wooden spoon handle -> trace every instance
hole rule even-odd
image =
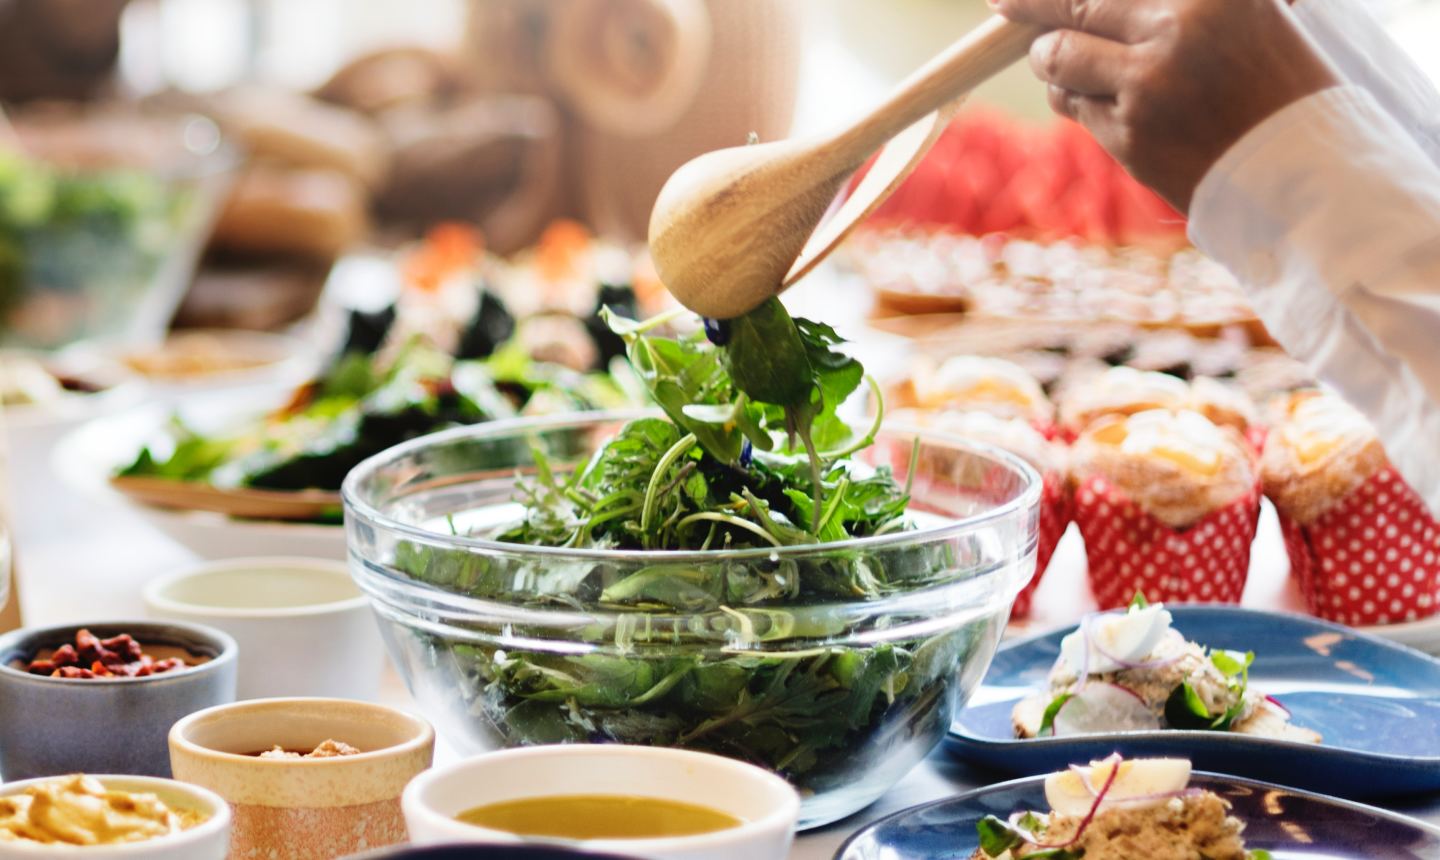
[[[960,98],[998,73],[1026,56],[1030,45],[1045,30],[1029,25],[1017,24],[999,16],[992,16],[903,81],[887,100],[837,139],[834,145],[859,163],[902,130],[944,105]]]

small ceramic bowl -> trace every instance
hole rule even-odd
[[[453,843],[544,843],[655,860],[784,860],[788,855],[800,808],[799,795],[786,781],[768,771],[724,757],[670,748],[615,745],[555,745],[512,749],[480,755],[421,775],[405,789],[403,803],[412,841],[418,844]],[[621,795],[659,798],[702,806],[730,814],[744,822],[733,828],[694,836],[641,839],[603,839],[576,841],[529,837],[474,826],[456,820],[460,813],[483,805],[558,794],[573,795]]]
[[[211,789],[231,803],[234,819],[230,860],[322,860],[406,841],[406,828],[400,802],[401,791],[412,778],[432,764],[435,734],[425,721],[388,707],[336,699],[295,698],[247,701],[203,711],[177,722],[170,734],[171,759],[176,778]],[[288,750],[311,750],[330,738],[360,749],[361,754],[330,758],[267,759],[254,755],[278,745]]]
[[[194,811],[205,817],[203,821],[177,834],[147,841],[112,845],[64,846],[0,840],[0,860],[33,860],[46,857],[81,857],[93,860],[225,860],[229,847],[231,812],[224,800],[209,790],[167,779],[134,776],[98,775],[93,777],[108,789],[137,793],[154,793],[172,809]],[[42,778],[0,785],[0,797],[21,793],[30,786],[48,779]]]
[[[228,632],[240,644],[238,699],[304,696],[377,700],[385,650],[368,600],[354,583],[344,562],[279,556],[205,563],[148,583],[143,592],[148,614],[157,618],[202,623]]]
[[[237,643],[222,631],[193,624],[121,621],[22,629],[0,636],[0,773],[11,780],[71,773],[118,773],[169,777],[170,771],[166,734],[178,719],[194,712],[233,701],[236,687]],[[138,678],[64,679],[29,674],[13,664],[27,662],[43,650],[74,642],[76,632],[84,627],[103,639],[127,632],[145,647],[173,646],[208,660],[190,668]]]

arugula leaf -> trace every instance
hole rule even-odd
[[[1054,730],[1054,721],[1060,710],[1075,694],[1070,692],[1058,694],[1049,704],[1043,714],[1041,723],[1037,732],[1037,736],[1044,736],[1048,733],[1053,734]]]
[[[809,342],[801,336],[801,330],[777,298],[773,297],[745,315],[728,321],[728,341],[722,353],[725,366],[736,388],[756,401],[784,407],[799,407],[809,402],[813,385]]]

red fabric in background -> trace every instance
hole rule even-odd
[[[1027,238],[1048,239],[1077,238],[1103,244],[1132,244],[1184,236],[1185,220],[1159,197],[1138,183],[1078,124],[1062,120],[1046,126],[1029,126],[995,111],[981,109],[966,111],[951,124],[919,167],[867,222],[871,226],[940,229],[977,235],[1005,233]]]

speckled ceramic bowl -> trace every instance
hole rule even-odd
[[[8,781],[79,772],[171,776],[166,736],[173,724],[186,715],[235,700],[237,646],[232,638],[221,631],[195,624],[118,621],[23,629],[0,636],[0,771]],[[144,646],[175,646],[209,660],[187,669],[139,678],[91,679],[61,679],[29,674],[14,664],[31,660],[42,650],[71,642],[80,628],[86,628],[103,639],[127,632]]]
[[[405,841],[407,832],[399,798],[412,778],[432,764],[435,733],[426,721],[388,707],[339,699],[293,698],[253,700],[215,708],[192,715],[176,723],[170,734],[171,761],[177,779],[211,789],[231,803],[234,819],[230,860],[323,860]],[[254,754],[277,745],[290,750],[311,750],[329,738],[361,749],[359,755],[314,759],[263,759]]]
[[[172,810],[189,810],[200,814],[204,820],[177,834],[140,842],[92,846],[62,846],[0,840],[0,860],[34,860],[45,858],[81,856],[90,860],[227,860],[231,814],[223,799],[209,790],[171,780],[151,777],[95,775],[95,779],[110,790],[155,794]],[[43,778],[0,785],[0,797],[22,793],[27,787],[47,780]]]

